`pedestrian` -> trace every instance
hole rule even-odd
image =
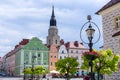
[[[88,73],[84,78],[84,80],[90,80],[90,77]]]

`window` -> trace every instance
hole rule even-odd
[[[38,57],[40,57],[40,54],[38,54]]]
[[[51,64],[52,66],[52,61]]]
[[[37,48],[37,50],[40,50],[40,48]]]
[[[77,61],[78,60],[78,56],[76,56]]]
[[[52,59],[52,54],[51,57]]]
[[[28,57],[28,54],[26,52],[25,57]]]
[[[71,52],[72,53],[73,53],[72,49]]]
[[[78,51],[75,52],[78,53]]]
[[[64,53],[64,51],[62,50],[63,55]]]
[[[46,62],[42,63],[45,65],[46,65]]]
[[[38,61],[39,66],[41,63],[41,61]]]
[[[56,58],[56,56],[53,57]]]
[[[49,44],[51,44],[51,41],[49,39]]]
[[[28,64],[28,62],[27,60],[25,64]]]
[[[62,56],[60,56],[60,59],[62,59]]]
[[[120,28],[120,15],[114,18],[115,29]]]
[[[57,45],[57,41],[56,39],[56,43]]]
[[[31,49],[34,50],[34,48]]]
[[[44,59],[48,58],[47,57],[46,53],[45,55],[44,53]]]
[[[54,66],[56,63],[57,62],[54,62]]]

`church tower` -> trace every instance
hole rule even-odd
[[[50,26],[48,31],[47,42],[47,46],[49,46],[53,44],[57,46],[60,44],[60,36],[58,34],[57,22],[55,18],[54,11],[54,6],[52,6],[52,13],[50,21]]]

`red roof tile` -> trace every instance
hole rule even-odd
[[[100,14],[98,13],[116,4],[120,2],[120,0],[112,0],[109,2],[98,11],[97,10],[96,14]]]
[[[16,49],[17,48],[21,46],[22,45],[26,45],[29,41],[29,39],[24,39],[20,42],[19,43],[19,44],[15,46],[15,48],[6,54],[7,57],[13,54],[14,54],[14,52]]]

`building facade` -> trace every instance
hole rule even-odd
[[[120,0],[112,0],[110,1],[97,12],[98,15],[99,13],[102,17],[103,29],[103,35],[104,33],[103,38],[104,42],[103,47],[103,49],[108,49],[108,48],[112,49],[115,54],[120,54]],[[105,80],[120,80],[120,68],[119,66],[119,71],[112,74],[112,76],[106,77],[107,79]]]
[[[3,61],[1,56],[0,59],[0,72],[3,72]]]
[[[39,66],[44,66],[47,70],[48,68],[48,63],[49,65],[48,61],[49,51],[47,47],[43,44],[41,40],[40,40],[36,37],[35,37],[30,40],[29,41],[26,45],[22,46],[16,53],[15,62],[15,74],[19,76],[19,75],[23,75],[24,64],[25,62],[25,68],[28,67],[32,67],[32,64],[34,64],[34,67]],[[34,59],[34,63],[32,63],[33,59]],[[34,58],[35,55],[36,58]]]
[[[55,70],[56,70],[55,64],[58,60],[58,51],[56,47],[57,46],[53,44],[50,46],[49,57],[49,69],[50,71]]]
[[[81,71],[80,67],[82,64],[83,63],[82,58],[82,53],[90,50],[88,49],[81,43],[80,43],[77,41],[64,43],[64,41],[62,41],[61,45],[60,45],[58,53],[59,54],[58,57],[59,55],[58,59],[65,59],[67,57],[72,57],[76,58],[79,63],[78,70],[79,74],[77,75],[81,75],[82,73],[82,69]]]
[[[34,64],[34,67],[39,66],[43,66],[47,69],[48,69],[49,61],[48,63],[49,52],[48,48],[43,44],[41,40],[40,41],[37,37],[33,37],[33,38],[29,40],[27,39],[22,39],[24,40],[20,42],[18,46],[17,44],[14,49],[15,50],[13,50],[6,54],[4,60],[5,72],[10,76],[22,76],[23,74],[23,72],[24,68],[31,67],[32,67],[33,64]],[[33,56],[37,57],[35,58],[34,59],[34,63],[33,62],[32,64]]]

